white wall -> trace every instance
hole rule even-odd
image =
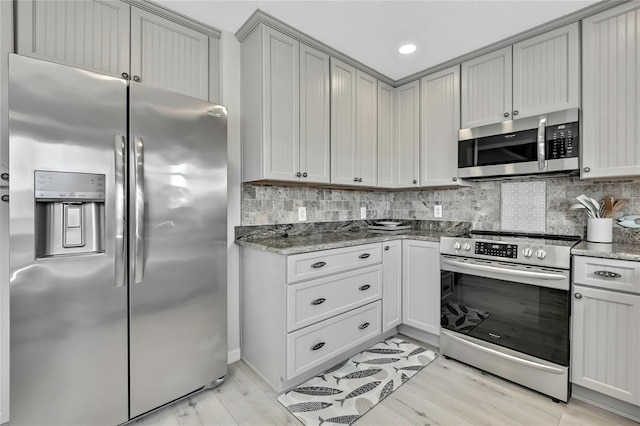
[[[221,38],[221,83],[222,103],[227,107],[228,113],[228,268],[228,338],[229,364],[240,359],[240,282],[239,247],[234,243],[235,231],[235,226],[240,226],[241,214],[241,183],[241,137],[240,114],[241,95],[240,90],[240,44],[233,33],[223,31]]]
[[[0,201],[0,423],[9,422],[9,318],[8,247],[8,204]],[[7,126],[8,118],[7,102],[8,52],[12,51],[13,42],[12,35],[12,2],[6,1],[0,1],[0,141],[0,173],[8,172],[8,130]],[[8,195],[8,189],[5,181],[0,180],[0,195]]]

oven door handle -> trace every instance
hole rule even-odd
[[[520,277],[549,280],[565,280],[568,278],[561,274],[542,272],[524,271],[505,268],[483,265],[479,265],[456,261],[446,260],[442,260],[443,264],[475,270],[490,272],[494,272],[501,275],[508,275]]]
[[[447,335],[445,336],[461,344],[473,347],[475,349],[506,360],[550,373],[560,375],[565,374],[562,369],[527,360],[498,351],[461,338],[445,331],[441,332]]]

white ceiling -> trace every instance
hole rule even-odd
[[[154,0],[159,4],[219,29],[235,33],[257,8],[395,80],[405,77],[593,4],[598,1],[570,0],[515,0],[505,1],[483,0],[446,0],[380,1],[358,0],[347,1],[335,0],[316,1],[174,0]],[[405,56],[398,53],[399,46],[406,43],[416,44],[418,48],[415,54]]]

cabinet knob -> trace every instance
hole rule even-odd
[[[3,202],[7,202],[8,204],[9,200],[9,195],[3,195],[1,198],[1,199]]]
[[[2,173],[0,176],[1,179],[7,181],[9,181],[9,173]]]
[[[303,178],[306,178],[308,176],[307,172],[304,172],[302,175]]]
[[[356,177],[354,177],[354,182],[358,182],[358,178]]]
[[[362,182],[362,178],[358,178],[358,182]]]
[[[452,180],[452,181],[456,182],[454,181],[457,181],[458,178],[457,177],[453,177]]]
[[[389,246],[385,246],[384,250],[387,251],[391,250],[390,249],[390,247]]]
[[[504,115],[504,117],[509,117],[510,113],[509,115],[509,112],[505,112]]]
[[[590,172],[591,169],[589,167],[585,167],[584,166],[583,171],[586,173]]]
[[[301,173],[299,172],[297,172],[296,175],[296,177],[301,177]]]
[[[321,342],[317,344],[312,346],[310,349],[313,351],[315,351],[321,349],[325,344],[325,342]]]
[[[139,76],[135,75],[134,74],[133,79],[134,81],[139,82],[141,80]]]
[[[579,293],[575,293],[574,297],[577,299],[581,299],[582,297],[583,296]]]
[[[518,110],[514,110],[513,112],[513,116],[517,116],[519,113],[519,111]]]
[[[413,181],[413,184],[417,184],[417,180],[415,178]]]
[[[123,73],[122,74],[122,78],[127,79],[129,79],[129,74],[125,72]]]

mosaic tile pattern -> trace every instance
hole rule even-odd
[[[356,220],[360,218],[360,206],[367,207],[367,219],[434,220],[472,223],[473,229],[500,230],[501,181],[482,181],[473,183],[471,187],[451,189],[430,189],[394,192],[298,187],[273,186],[246,184],[242,185],[242,225],[258,225],[297,224],[297,206],[306,206],[308,222],[328,222]],[[580,211],[570,211],[569,206],[575,202],[575,197],[583,193],[598,200],[608,195],[629,199],[629,204],[616,214],[616,218],[633,214],[640,214],[640,178],[606,182],[583,181],[576,177],[545,178],[547,187],[546,202],[546,233],[586,236],[586,215]],[[614,242],[640,243],[640,231],[614,226]],[[433,218],[433,206],[436,202],[443,205],[443,218]],[[534,179],[522,179],[509,182],[526,182]]]
[[[530,182],[503,182],[501,185],[501,214],[500,219],[502,231],[529,232],[544,233],[546,228],[546,181],[532,181]]]

